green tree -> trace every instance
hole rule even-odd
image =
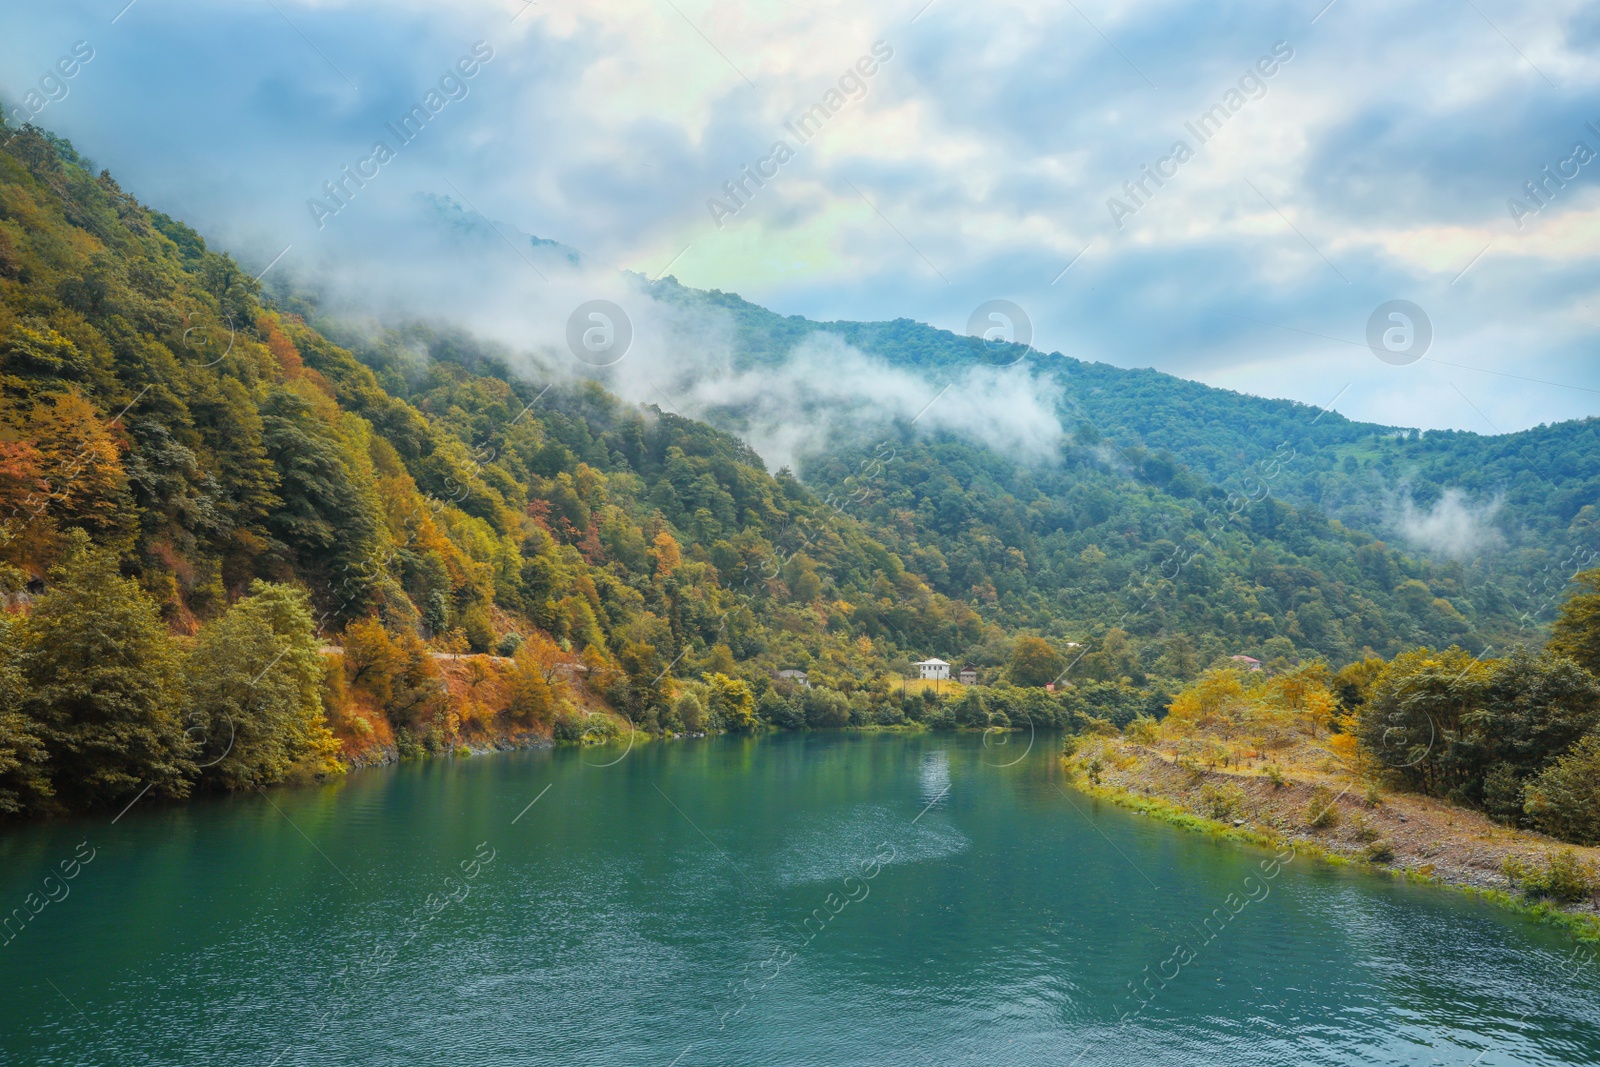
[[[845,727],[849,722],[849,706],[847,698],[838,692],[819,685],[803,691],[801,699],[806,724],[813,729]],[[924,691],[927,696],[932,691]]]
[[[152,599],[132,580],[121,577],[113,552],[92,549],[82,531],[73,531],[62,563],[51,573],[55,584],[39,601],[24,626],[19,666],[28,688],[27,713],[41,723],[41,733],[51,755],[56,791],[73,806],[108,803],[148,785],[156,793],[174,798],[188,795],[194,774],[196,743],[185,734],[182,718],[184,695],[178,655]]]
[[[966,727],[983,727],[989,725],[990,717],[981,692],[976,688],[968,688],[954,708],[954,717],[957,724]]]
[[[1543,770],[1556,757],[1568,750],[1600,721],[1600,681],[1565,656],[1537,656],[1522,647],[1503,659],[1493,662],[1487,676],[1482,707],[1464,717],[1460,748],[1470,782],[1458,792],[1458,799],[1484,807],[1500,817],[1519,816],[1523,807],[1520,784]]]
[[[695,694],[686,692],[677,699],[673,707],[673,713],[686,732],[695,733],[703,729],[705,725],[705,709]]]
[[[322,666],[308,597],[291,587],[256,581],[248,597],[235,603],[224,615],[203,628],[187,662],[189,734],[203,745],[196,759],[203,767],[203,778],[230,790],[281,782],[296,766],[317,774],[336,771],[338,743],[327,727],[320,692]]]
[[[1580,740],[1568,753],[1557,759],[1526,787],[1526,812],[1537,829],[1554,836],[1583,845],[1600,845],[1600,735],[1592,734]]]
[[[1026,636],[1018,639],[1013,648],[1008,669],[1011,680],[1016,685],[1026,687],[1041,687],[1056,681],[1066,664],[1062,656],[1041,637]]]
[[[47,769],[47,750],[40,736],[40,725],[23,711],[26,685],[18,663],[21,650],[18,643],[20,619],[0,612],[0,813],[15,813],[35,808],[52,794]]]
[[[768,689],[759,700],[757,710],[760,719],[782,729],[795,729],[805,726],[805,721],[803,715],[791,700],[787,699],[775,689]]]

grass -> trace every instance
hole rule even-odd
[[[1138,794],[1112,786],[1083,782],[1074,778],[1073,787],[1086,794],[1182,828],[1218,839],[1249,844],[1272,850],[1293,847],[1297,858],[1303,855],[1331,866],[1355,867],[1408,882],[1448,889],[1481,899],[1542,923],[1563,929],[1580,942],[1600,943],[1600,917],[1566,911],[1545,900],[1533,901],[1504,891],[1450,883],[1424,871],[1400,869],[1339,854],[1311,842],[1292,842],[1281,835],[1265,833],[1198,815],[1177,803],[1163,798]]]

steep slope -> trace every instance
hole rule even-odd
[[[976,638],[981,622],[968,607],[932,592],[852,520],[828,508],[791,478],[771,476],[737,439],[685,419],[630,409],[595,387],[550,388],[469,370],[471,342],[439,337],[440,358],[407,383],[408,400],[385,391],[374,372],[294,315],[263,305],[257,283],[183,224],[137,204],[107,175],[91,176],[68,145],[27,129],[0,154],[0,429],[7,465],[0,500],[7,531],[0,553],[25,579],[44,576],[74,526],[113,547],[174,629],[191,632],[262,578],[303,583],[311,592],[326,636],[369,614],[432,639],[460,630],[476,650],[494,649],[508,634],[541,631],[624,679],[614,697],[632,712],[659,705],[672,675],[749,659],[754,676],[773,666],[811,666],[847,678],[881,672],[894,652],[873,642],[892,625],[907,647],[951,647]],[[808,531],[803,558],[779,558],[772,543],[785,527]]]

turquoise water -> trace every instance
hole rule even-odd
[[[359,772],[338,783],[166,807],[143,801],[125,815],[10,829],[0,836],[0,907],[36,913],[0,951],[0,1062],[8,1064],[397,1064],[418,1065],[985,1064],[1592,1064],[1600,1061],[1600,960],[1584,961],[1563,936],[1466,898],[1295,860],[1274,868],[1270,855],[1184,833],[1066,790],[1045,739],[1028,755],[972,737],[810,734],[689,741],[618,749],[533,751]]]

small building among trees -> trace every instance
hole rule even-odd
[[[931,658],[914,664],[919,670],[919,675],[922,680],[948,680],[950,676],[950,664],[946,661],[936,658]]]

